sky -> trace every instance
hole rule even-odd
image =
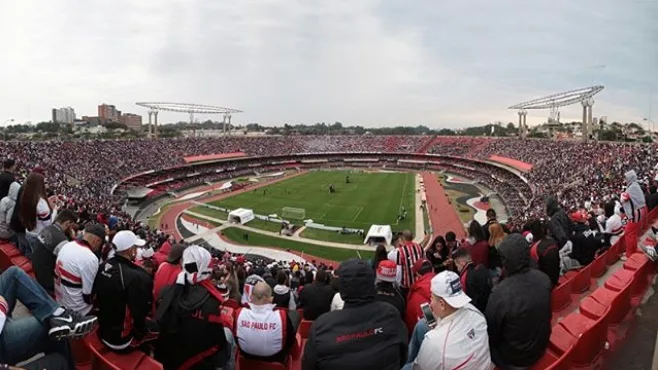
[[[658,124],[658,13],[658,0],[495,0],[442,1],[430,0],[184,0],[92,0],[22,1],[0,0],[0,126],[9,120],[38,122],[50,120],[51,108],[72,106],[78,115],[97,115],[97,104],[115,104],[121,111],[148,115],[136,102],[145,101],[196,103],[243,109],[244,113],[233,115],[233,124],[257,123],[268,125],[326,122],[369,127],[422,124],[432,128],[459,128],[496,122],[518,122],[518,115],[507,107],[526,100],[592,85],[606,86],[595,98],[594,117],[607,116],[609,121],[640,122],[646,117]],[[561,109],[562,121],[581,120],[582,109],[579,105]],[[531,125],[546,121],[548,110],[530,111],[526,120]],[[187,114],[160,113],[160,123],[190,120]],[[222,118],[197,115],[198,120]]]

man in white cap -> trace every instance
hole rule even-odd
[[[424,370],[454,369],[467,370],[479,370],[492,369],[493,365],[490,358],[486,320],[483,314],[470,304],[471,299],[463,292],[459,276],[455,273],[450,271],[443,271],[431,279],[431,297],[430,306],[437,322],[436,326],[426,334],[415,361],[406,365],[403,369]]]
[[[182,257],[182,270],[177,277],[176,283],[163,288],[159,298],[156,316],[160,329],[160,335],[156,345],[155,358],[162,363],[165,369],[214,369],[233,370],[235,361],[235,341],[228,326],[232,324],[232,317],[223,313],[222,303],[225,299],[211,281],[212,271],[210,265],[212,257],[209,251],[197,245],[193,245],[184,249]]]
[[[137,253],[137,248],[145,245],[145,240],[139,238],[132,231],[123,230],[116,233],[112,239],[112,249],[115,255],[101,265],[96,279],[94,292],[96,296],[99,310],[98,318],[99,324],[99,336],[106,346],[115,351],[120,351],[139,346],[148,333],[156,331],[153,322],[147,321],[146,316],[152,311],[152,302],[153,282],[150,276],[140,267],[133,263]]]

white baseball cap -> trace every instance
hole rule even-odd
[[[445,300],[452,308],[461,308],[472,300],[463,291],[461,284],[460,277],[455,273],[451,271],[442,271],[431,279],[431,287],[430,289],[432,294]]]
[[[140,247],[145,245],[146,241],[138,237],[131,231],[127,230],[123,230],[116,233],[112,240],[112,244],[113,244],[117,252],[121,252],[129,249],[134,246]]]

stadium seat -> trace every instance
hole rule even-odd
[[[619,269],[613,274],[607,278],[604,284],[604,287],[610,290],[619,292],[629,286],[633,285],[635,277],[633,271],[623,269]]]
[[[572,280],[565,279],[563,283],[554,288],[551,294],[551,301],[552,311],[555,313],[559,312],[569,306],[571,300]]]
[[[237,361],[238,363],[236,368],[242,370],[293,370],[293,362],[291,357],[289,356],[285,364],[271,362],[267,362],[250,359],[245,358],[241,353],[238,353],[238,357]]]
[[[595,258],[593,262],[592,260],[591,267],[591,278],[595,279],[599,278],[604,275],[607,269],[606,261],[606,257],[605,253]],[[606,253],[608,252],[607,250]]]
[[[549,350],[555,354],[561,354],[566,352],[572,347],[576,344],[576,338],[563,327],[557,323],[555,326],[553,326],[547,350]]]
[[[0,269],[4,270],[11,266],[12,266],[11,259],[15,257],[20,256],[20,252],[14,245],[10,244],[4,244],[0,246]]]
[[[606,266],[610,266],[614,264],[619,260],[619,256],[620,254],[618,251],[619,244],[622,242],[623,238],[621,238],[619,242],[609,248],[604,254],[606,257]]]
[[[588,297],[596,301],[602,305],[608,307],[610,311],[607,323],[609,325],[618,325],[628,314],[631,308],[631,303],[630,286],[628,286],[621,291],[612,291],[603,287],[599,288]],[[597,319],[599,315],[593,316],[585,315],[593,319]]]
[[[11,264],[20,268],[29,274],[33,271],[32,265],[30,261],[27,257],[21,255],[11,258]]]
[[[85,337],[84,341],[86,345],[92,352],[92,370],[123,370],[127,369],[140,370],[163,370],[162,364],[140,351],[136,351],[126,354],[120,354],[110,351],[100,340],[95,331]]]
[[[93,354],[90,349],[85,343],[84,339],[70,339],[69,342],[71,348],[72,356],[74,360],[76,367],[91,365],[93,357]]]
[[[648,278],[649,268],[653,265],[649,259],[642,253],[634,253],[623,265],[623,269],[633,272],[634,276],[633,288],[631,293],[634,300],[641,299],[642,295],[643,295],[648,283]]]
[[[549,350],[547,350],[543,357],[529,369],[534,370],[572,370],[573,352],[573,346],[571,346],[564,354],[558,355]]]
[[[600,364],[605,350],[607,339],[607,327],[606,322],[608,314],[604,313],[599,319],[595,320],[590,319],[578,313],[572,313],[563,319],[558,325],[561,326],[574,337],[578,338],[575,346],[573,350],[574,355],[572,368],[597,368]]]
[[[300,334],[301,338],[303,339],[307,339],[312,325],[313,321],[303,319],[300,323],[298,329],[297,333]]]
[[[583,293],[589,289],[591,282],[591,264],[576,271],[568,271],[564,276],[568,279],[572,281],[572,293],[577,294]]]

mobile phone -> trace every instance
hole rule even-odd
[[[436,319],[428,303],[424,303],[420,305],[420,306],[427,324],[430,329],[432,329],[437,326],[435,325],[437,324]]]

